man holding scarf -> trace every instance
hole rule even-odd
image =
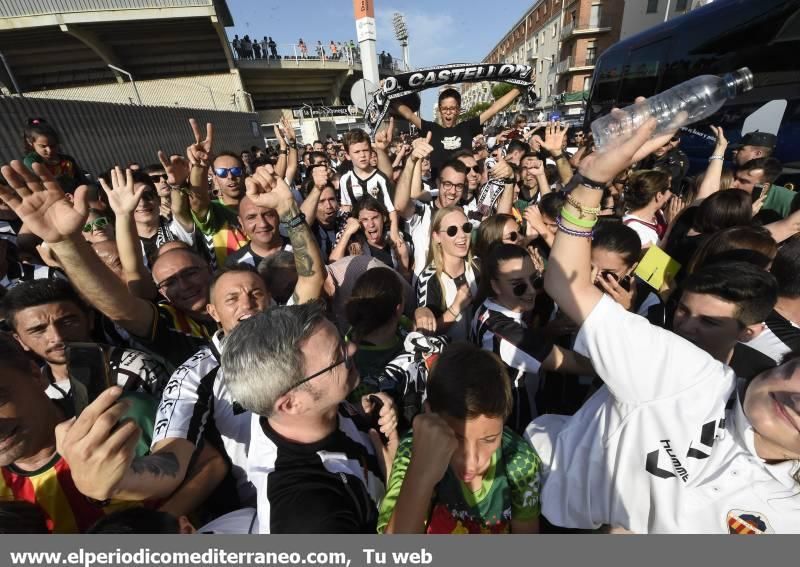
[[[517,88],[512,89],[479,115],[459,123],[458,119],[461,112],[461,95],[456,89],[448,88],[440,93],[438,101],[439,114],[441,118],[441,125],[423,119],[417,115],[407,106],[401,103],[394,106],[395,110],[405,119],[413,124],[420,130],[423,137],[432,131],[431,144],[434,148],[431,158],[432,179],[436,177],[440,168],[450,157],[454,152],[464,149],[471,150],[473,138],[482,132],[482,126],[514,101],[521,91]]]

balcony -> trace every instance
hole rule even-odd
[[[588,35],[607,32],[612,30],[611,24],[607,19],[602,18],[597,22],[592,22],[585,24],[579,24],[573,21],[565,25],[561,31],[561,40],[565,41],[573,36]]]
[[[557,74],[563,74],[582,71],[588,71],[593,69],[596,61],[596,56],[583,57],[582,60],[576,60],[575,56],[568,56],[567,58],[560,61],[557,66]]]

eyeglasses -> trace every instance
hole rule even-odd
[[[340,348],[342,352],[342,359],[319,371],[304,378],[299,382],[294,385],[281,395],[284,395],[303,384],[333,369],[342,364],[344,364],[347,370],[352,370],[354,364],[348,352],[348,345],[349,341],[345,338]]]
[[[440,107],[440,112],[459,112],[460,108],[461,107]]]
[[[466,234],[470,234],[473,227],[471,223],[467,222],[460,226],[456,225],[451,225],[445,229],[438,231],[446,233],[450,237],[455,237],[458,233],[459,228]]]
[[[215,168],[213,169],[216,176],[222,178],[227,178],[229,173],[235,177],[241,177],[243,173],[243,167],[234,166],[236,167],[224,168]]]
[[[441,181],[441,188],[447,191],[455,188],[455,189],[463,191],[465,187],[465,183],[456,184],[449,181],[443,180],[445,181]]]
[[[483,170],[481,166],[478,164],[474,165],[476,166],[467,166],[466,168],[467,170],[467,174],[472,173],[481,174]]]
[[[168,174],[156,174],[148,176],[156,183],[161,182],[167,182],[168,178]]]
[[[535,291],[543,290],[543,279],[539,274],[531,276],[530,281],[523,281],[517,284],[512,287],[512,292],[516,297],[520,297],[525,294],[529,286]]]
[[[184,281],[191,280],[200,274],[204,269],[197,267],[190,267],[180,271],[163,281],[156,284],[157,288],[163,292],[167,292],[174,287],[180,281]]]
[[[103,228],[109,224],[109,221],[107,217],[98,217],[95,221],[85,224],[83,228],[83,233],[89,233],[97,229],[98,230]]]

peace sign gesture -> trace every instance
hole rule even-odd
[[[195,143],[191,145],[187,149],[187,157],[192,165],[199,165],[203,167],[207,167],[211,160],[213,145],[213,124],[209,123],[206,124],[206,134],[204,139],[197,121],[192,117],[189,121],[192,128],[195,139]]]
[[[89,211],[86,185],[78,187],[71,202],[65,195],[60,185],[49,170],[39,163],[33,163],[34,174],[28,170],[22,162],[15,160],[9,165],[4,165],[0,170],[9,185],[0,185],[0,199],[8,205],[31,231],[48,243],[55,243],[67,240],[81,231],[86,221]]]

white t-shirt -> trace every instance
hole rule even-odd
[[[653,224],[652,224],[629,213],[623,216],[622,223],[635,231],[639,235],[641,242],[643,248],[653,245],[657,245],[660,239],[658,233]]]
[[[582,325],[577,343],[583,345],[597,372],[606,385],[595,393],[573,417],[544,415],[530,423],[525,435],[542,459],[544,477],[542,513],[555,525],[589,530],[604,524],[628,529],[636,533],[740,533],[752,530],[779,533],[800,533],[800,492],[791,474],[798,468],[794,460],[769,466],[755,452],[753,429],[742,409],[734,371],[694,345],[672,333],[649,324],[644,318],[628,312],[605,295]]]
[[[389,213],[395,211],[390,190],[391,181],[382,173],[376,169],[368,178],[362,179],[356,175],[355,170],[350,170],[341,176],[339,185],[340,189],[340,198],[342,206],[354,206],[354,199],[357,200],[366,194],[370,195],[383,203]]]

